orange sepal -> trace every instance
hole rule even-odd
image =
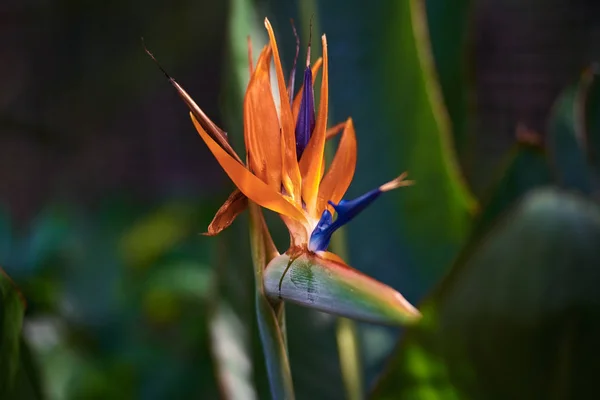
[[[306,218],[301,211],[285,199],[281,194],[270,187],[233,158],[214,141],[205,131],[196,119],[192,113],[190,113],[193,123],[201,137],[207,145],[223,169],[238,188],[250,199],[261,206],[271,210],[280,214],[286,215],[301,222],[305,222]]]
[[[279,191],[281,186],[281,175],[282,165],[280,128],[275,104],[271,90],[269,71],[272,52],[270,46],[265,46],[260,55],[254,72],[251,77],[244,99],[243,107],[244,123],[244,134],[249,167],[252,172],[275,190]]]
[[[202,234],[208,236],[215,236],[231,225],[237,216],[247,208],[248,204],[248,198],[238,189],[236,189],[219,209],[215,215],[207,230],[207,232]]]
[[[296,155],[295,136],[295,126],[285,80],[278,50],[277,44],[273,30],[269,21],[266,17],[264,22],[270,39],[270,45],[272,49],[278,85],[280,100],[280,124],[282,131],[283,148],[282,161],[282,181],[286,190],[295,201],[300,204],[300,198],[301,176]]]
[[[352,180],[355,170],[357,158],[357,145],[355,132],[353,122],[350,117],[346,122],[338,148],[333,160],[319,187],[318,200],[316,216],[320,216],[326,206],[329,200],[336,204],[340,201],[347,190]]]
[[[324,151],[327,125],[328,103],[328,61],[326,36],[322,35],[323,65],[319,111],[314,131],[302,156],[299,164],[302,178],[302,197],[306,204],[306,209],[310,214],[314,214],[316,207],[319,183],[323,175],[324,165]]]

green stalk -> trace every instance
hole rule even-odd
[[[260,208],[249,200],[250,224],[250,236],[251,248],[255,277],[255,292],[256,312],[260,338],[263,346],[271,392],[273,399],[284,399],[291,400],[295,398],[285,338],[285,330],[280,328],[285,325],[283,309],[283,303],[279,302],[274,307],[264,294],[263,273],[269,261],[277,254],[268,231]]]

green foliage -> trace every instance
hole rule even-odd
[[[474,14],[471,0],[458,0],[451,2],[440,0],[429,0],[424,2],[426,9],[427,26],[429,33],[431,51],[435,64],[437,76],[444,100],[444,104],[450,119],[451,128],[457,153],[464,165],[468,162],[470,137],[469,132],[469,117],[473,115],[471,111],[472,105],[469,101],[469,93],[472,88],[468,53],[469,45],[472,40],[469,34],[473,32],[472,19]]]
[[[584,113],[583,107],[587,93],[587,86],[583,80],[566,89],[555,103],[550,122],[548,133],[548,143],[552,158],[552,165],[556,172],[558,182],[561,186],[581,191],[588,194],[591,190],[591,172],[587,164],[586,155],[586,140],[583,121]]]
[[[388,369],[373,393],[373,398],[438,398],[443,399],[500,398],[578,398],[593,397],[596,390],[593,374],[599,349],[593,338],[599,334],[600,298],[595,288],[600,282],[600,205],[588,194],[597,192],[591,146],[596,113],[590,111],[596,105],[594,77],[586,72],[578,84],[566,89],[557,101],[550,119],[548,132],[549,160],[538,135],[521,127],[518,134],[520,141],[500,175],[482,212],[472,236],[449,274],[420,307],[425,317],[421,325],[409,330],[397,349]]]
[[[11,280],[5,272],[0,269],[0,394],[3,398],[9,396],[15,388],[15,378],[19,372],[21,362],[20,349],[20,341],[21,327],[25,306],[23,299]]]
[[[594,339],[600,332],[600,303],[595,287],[599,281],[600,209],[597,204],[578,196],[553,189],[536,190],[528,195],[485,237],[484,241],[454,267],[453,272],[424,304],[422,310],[429,317],[420,327],[408,333],[394,362],[394,368],[379,387],[374,398],[419,398],[416,394],[429,390],[438,394],[442,398],[495,398],[531,398],[536,397],[581,398],[593,396],[595,384],[592,377],[598,347]],[[414,367],[419,363],[424,370]]]

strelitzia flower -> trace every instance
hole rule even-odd
[[[264,19],[270,42],[261,51],[256,64],[253,64],[251,47],[249,42],[249,61],[250,77],[243,103],[244,136],[246,152],[244,163],[231,147],[226,134],[207,117],[191,98],[172,78],[168,77],[190,109],[192,122],[201,137],[226,173],[237,187],[217,213],[209,227],[207,235],[216,235],[232,223],[236,216],[246,208],[248,199],[259,205],[280,215],[290,232],[290,247],[286,253],[273,259],[265,271],[265,289],[268,295],[310,305],[321,310],[378,321],[390,317],[389,309],[399,308],[402,321],[416,318],[420,314],[398,293],[389,287],[366,276],[348,266],[340,257],[328,250],[332,234],[350,221],[383,193],[413,183],[405,179],[406,173],[353,200],[342,199],[354,176],[357,156],[357,142],[353,122],[351,118],[328,129],[328,58],[326,35],[322,36],[322,56],[311,67],[308,47],[303,85],[294,97],[293,79],[295,64],[288,85],[285,80],[275,36],[269,20]],[[312,298],[307,297],[302,283],[294,282],[302,268],[310,270],[311,277],[320,276],[321,298],[315,299],[313,286]],[[325,141],[341,133],[338,149],[328,169],[325,164]],[[317,109],[314,98],[314,76],[321,71],[320,101]],[[275,88],[271,85],[270,72],[273,61],[277,84]],[[283,281],[288,270],[294,264],[298,264],[298,271],[292,271],[292,277]],[[378,308],[384,313],[374,317],[373,310]],[[335,302],[345,302],[345,307]],[[365,297],[359,294],[366,291]]]

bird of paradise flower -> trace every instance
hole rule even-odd
[[[280,215],[290,232],[290,247],[285,253],[273,259],[265,268],[265,288],[268,296],[296,302],[331,313],[383,323],[411,322],[419,318],[420,314],[400,293],[350,267],[338,256],[328,250],[332,234],[355,217],[383,193],[414,183],[406,179],[407,172],[353,200],[343,200],[355,172],[357,153],[357,141],[353,122],[351,118],[328,129],[329,86],[327,40],[322,36],[322,57],[310,65],[310,45],[308,49],[303,83],[297,94],[294,94],[295,61],[287,85],[275,36],[270,22],[265,17],[265,25],[270,41],[262,50],[255,66],[252,59],[252,48],[249,40],[249,63],[250,77],[243,103],[245,154],[245,164],[230,145],[226,133],[212,122],[178,83],[161,69],[189,108],[192,121],[199,134],[226,173],[237,187],[218,211],[205,234],[209,236],[216,235],[229,226],[241,212],[247,208],[249,200]],[[321,297],[304,292],[304,285],[293,282],[289,290],[282,286],[286,274],[294,263],[321,273],[321,289],[329,282],[337,288]],[[325,163],[325,142],[342,132],[337,151],[327,171]],[[316,111],[313,88],[314,78],[321,70],[320,102]],[[275,66],[276,88],[271,86],[270,73],[272,60]],[[279,98],[279,109],[275,103],[274,89]],[[279,276],[278,280],[273,279],[274,274]],[[145,50],[155,60],[154,55]]]

